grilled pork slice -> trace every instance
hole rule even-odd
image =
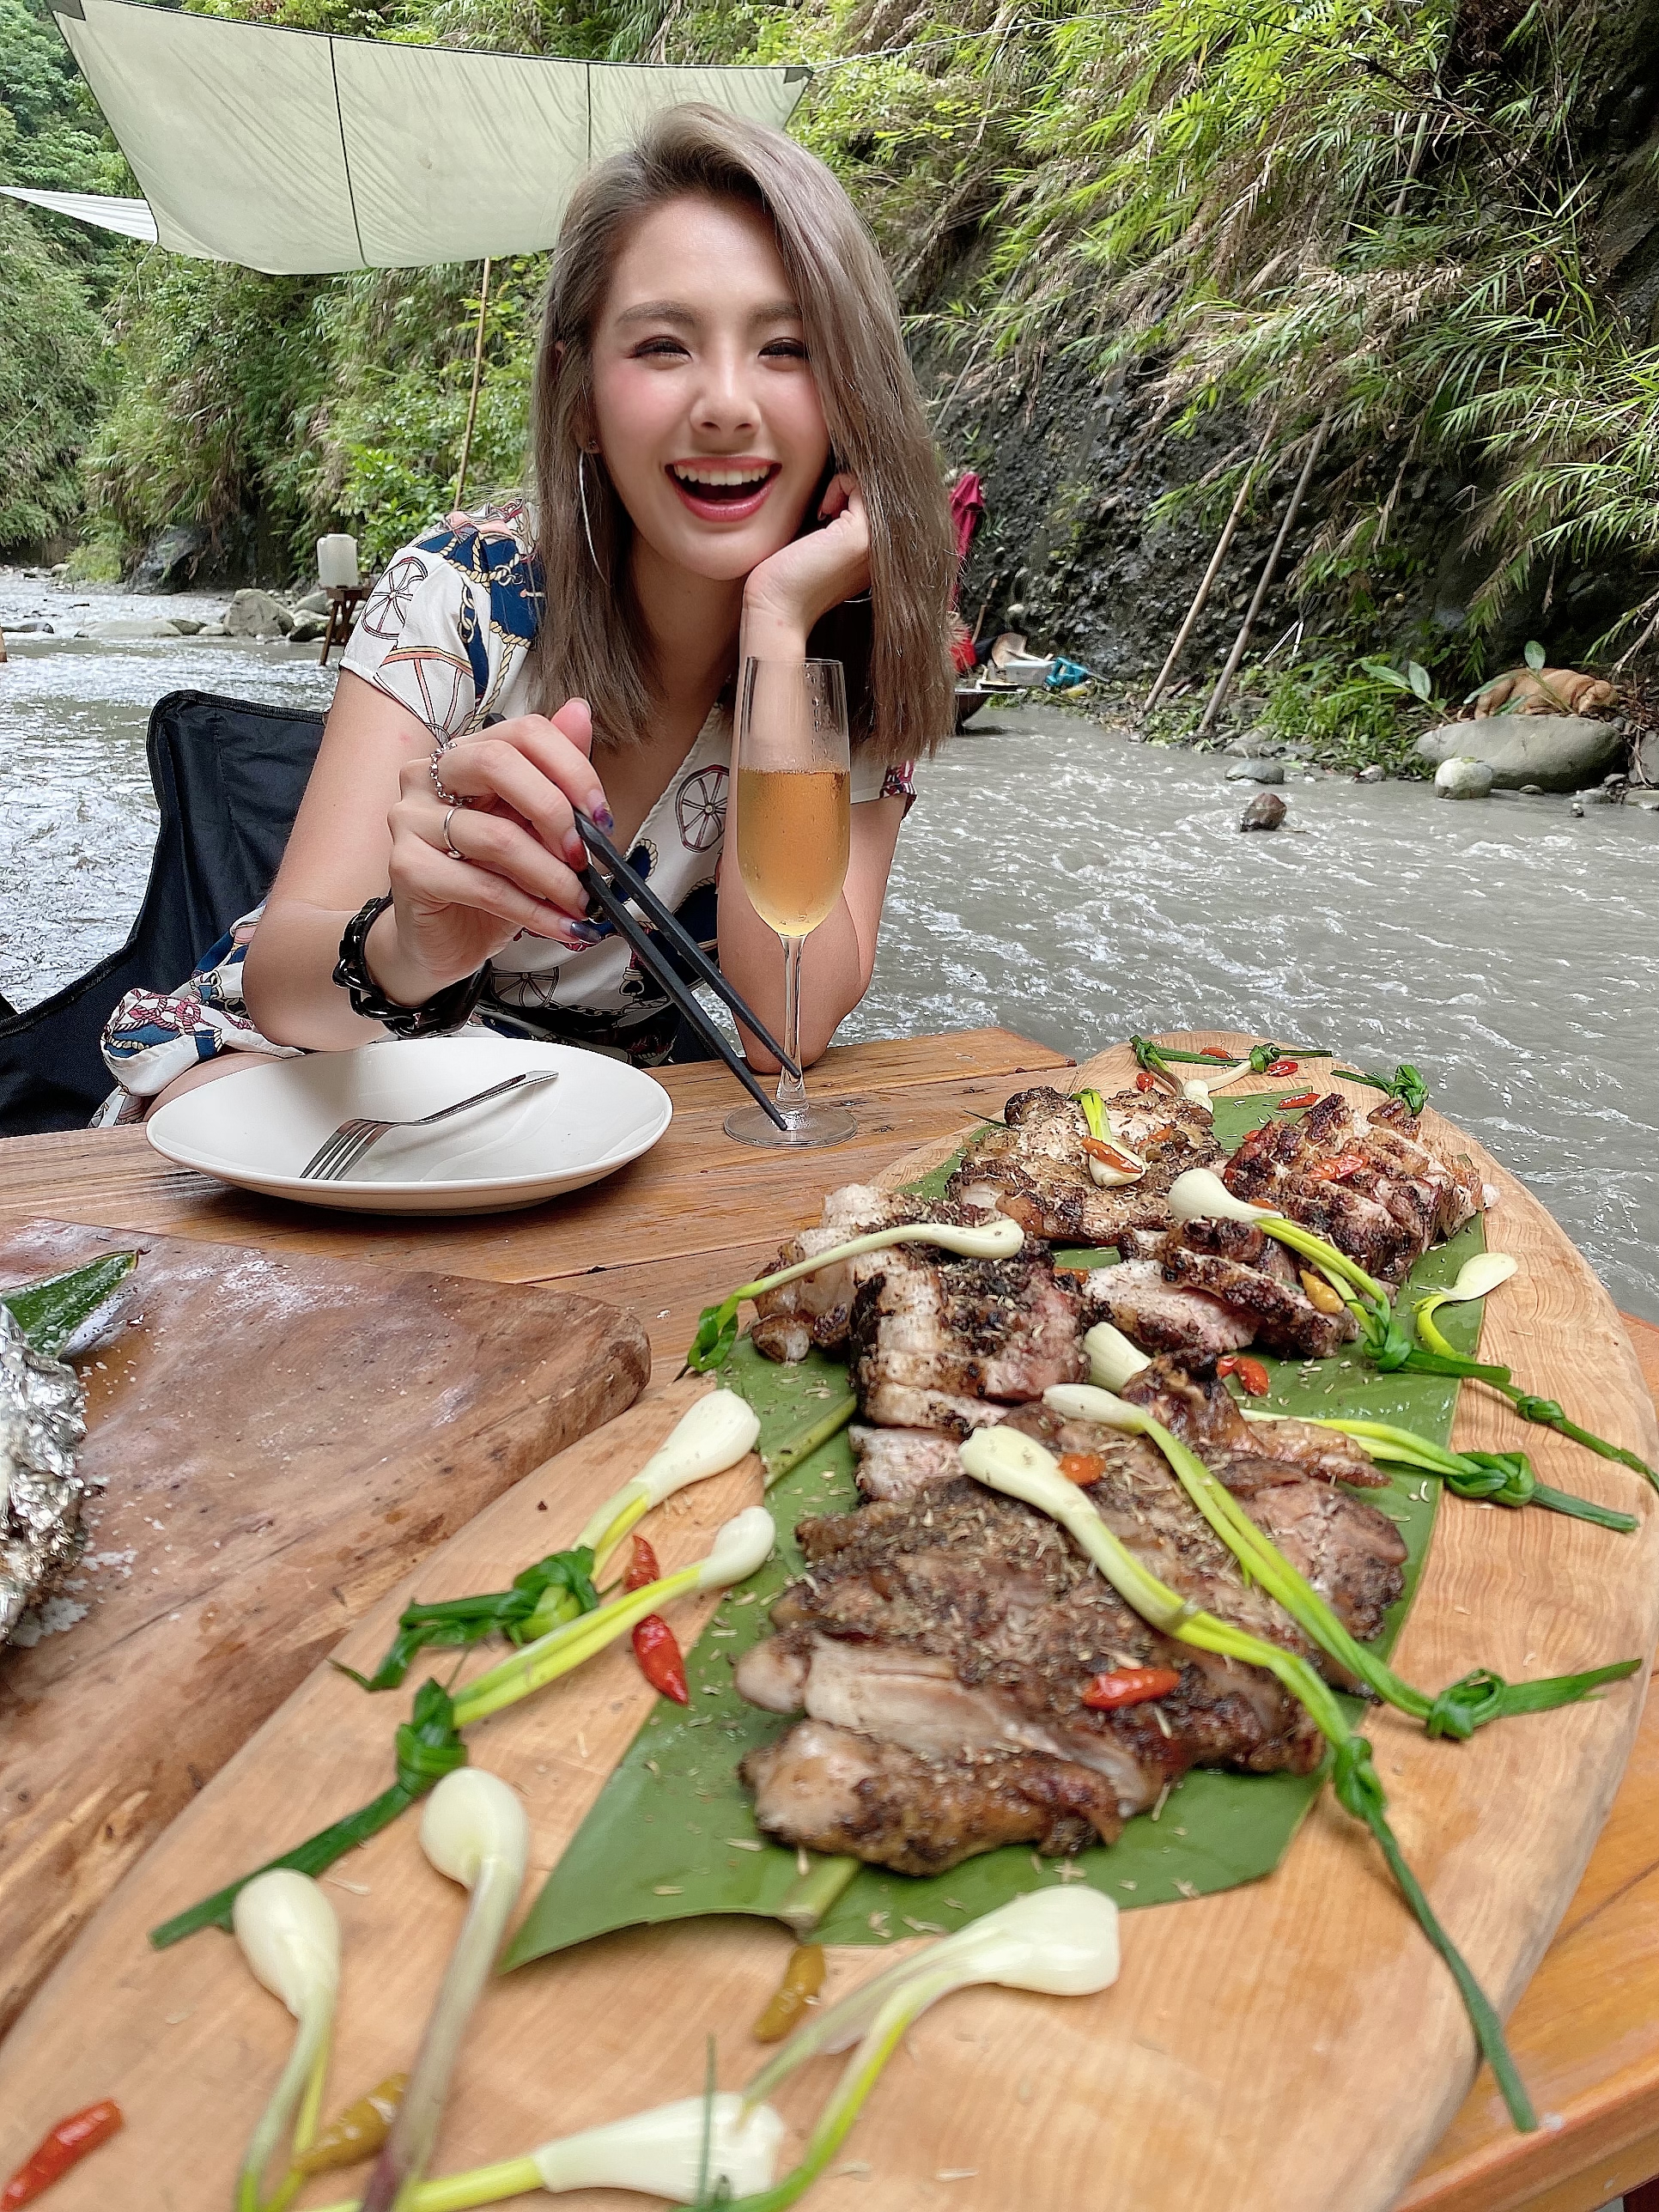
[[[1255,1337],[1253,1320],[1200,1290],[1170,1280],[1159,1258],[1139,1258],[1088,1271],[1081,1291],[1085,1328],[1107,1320],[1145,1351],[1211,1359],[1250,1345]]]
[[[981,1130],[947,1187],[950,1198],[965,1205],[1000,1210],[1034,1235],[1079,1246],[1114,1246],[1123,1231],[1139,1225],[1168,1225],[1167,1193],[1179,1174],[1220,1158],[1208,1115],[1188,1101],[1153,1101],[1134,1092],[1118,1094],[1105,1103],[1109,1124],[1115,1137],[1148,1162],[1147,1173],[1135,1183],[1106,1189],[1093,1183],[1083,1146],[1091,1133],[1080,1104],[1052,1088],[1042,1086],[1018,1094],[1005,1104],[1005,1127]]]
[[[890,1500],[909,1497],[932,1482],[958,1478],[962,1475],[957,1438],[953,1435],[930,1431],[871,1427],[854,1423],[848,1432],[856,1462],[856,1480],[865,1498]]]
[[[1107,1779],[1121,1819],[1152,1805],[1165,1785],[1195,1765],[1305,1772],[1320,1757],[1318,1732],[1270,1675],[1171,1642],[1137,1616],[1044,1515],[963,1480],[932,1484],[919,1497],[802,1522],[797,1530],[808,1569],[772,1611],[777,1633],[748,1652],[735,1669],[738,1690],[753,1703],[878,1738],[927,1759],[1015,1750],[1081,1765]],[[1098,1673],[1148,1664],[1175,1670],[1179,1686],[1157,1702],[1097,1713],[1082,1705],[1082,1692]]]
[[[848,1729],[805,1719],[774,1743],[751,1751],[741,1763],[741,1778],[755,1790],[757,1825],[777,1841],[834,1855],[849,1855],[910,1875],[932,1875],[1003,1844],[1032,1844],[1050,1856],[1073,1853],[1096,1841],[1114,1842],[1122,1827],[1110,1786],[1100,1774],[1077,1763],[1019,1751],[990,1750],[929,1758]]]
[[[1398,1101],[1387,1101],[1360,1124],[1340,1093],[1322,1097],[1299,1121],[1272,1123],[1247,1135],[1223,1171],[1227,1186],[1241,1197],[1273,1205],[1319,1233],[1383,1280],[1398,1281],[1435,1239],[1449,1235],[1480,1208],[1482,1194],[1478,1179],[1466,1163],[1450,1166],[1419,1141],[1417,1121]]]
[[[903,1267],[904,1247],[842,1261],[768,1293],[756,1302],[756,1319],[751,1333],[755,1344],[767,1357],[780,1362],[799,1361],[814,1346],[830,1352],[844,1346],[854,1293],[872,1272]],[[903,1223],[933,1221],[968,1226],[986,1220],[989,1212],[949,1202],[927,1201],[869,1186],[848,1184],[826,1194],[819,1226],[804,1231],[783,1247],[767,1273],[774,1273],[874,1230]]]
[[[1004,1406],[1038,1398],[1052,1384],[1084,1379],[1088,1369],[1079,1337],[1079,1299],[1071,1278],[1059,1279],[1047,1249],[1028,1248],[1010,1259],[991,1261],[908,1250],[902,1262],[866,1276],[854,1296],[849,1327],[852,1378],[865,1421],[886,1427],[937,1431],[957,1437],[1000,1419]],[[892,1254],[873,1255],[886,1263]]]
[[[1188,1372],[1172,1360],[1159,1358],[1130,1381],[1121,1395],[1145,1407],[1202,1458],[1357,1638],[1369,1641],[1381,1631],[1385,1608],[1401,1595],[1406,1547],[1397,1528],[1387,1516],[1289,1455],[1302,1448],[1316,1452],[1328,1466],[1336,1432],[1317,1431],[1324,1444],[1303,1447],[1295,1434],[1280,1438],[1280,1424],[1249,1424],[1212,1372]],[[1345,1473],[1343,1482],[1362,1479]]]
[[[1203,1359],[1256,1342],[1273,1351],[1304,1358],[1324,1358],[1358,1334],[1358,1325],[1346,1310],[1329,1315],[1313,1305],[1284,1249],[1250,1222],[1214,1218],[1176,1224],[1164,1232],[1132,1231],[1120,1267],[1091,1271],[1082,1291],[1088,1319],[1108,1318],[1145,1350]]]
[[[1065,1416],[1042,1407],[1025,1407],[1011,1413],[1008,1425],[1035,1438],[1058,1458],[1085,1488],[1108,1527],[1152,1574],[1194,1605],[1322,1665],[1322,1658],[1289,1616],[1243,1575],[1233,1555],[1197,1510],[1163,1455],[1151,1441],[1091,1421]]]

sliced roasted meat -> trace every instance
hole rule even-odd
[[[1217,1299],[1237,1322],[1249,1324],[1255,1342],[1276,1352],[1315,1359],[1328,1357],[1358,1334],[1358,1325],[1346,1308],[1332,1315],[1316,1307],[1299,1283],[1290,1285],[1259,1267],[1192,1247],[1172,1231],[1163,1256],[1163,1273],[1179,1285]]]
[[[780,1842],[833,1855],[849,1855],[909,1875],[942,1873],[970,1856],[1006,1844],[1031,1844],[1050,1855],[1070,1854],[1095,1841],[1115,1842],[1121,1826],[1111,1788],[1100,1774],[1075,1762],[1010,1750],[963,1752],[951,1757],[923,1757],[900,1746],[807,1719],[774,1742],[749,1753],[739,1771],[756,1793],[756,1817],[761,1830]]]
[[[1081,1105],[1057,1091],[1042,1085],[1009,1098],[1001,1127],[979,1132],[948,1187],[950,1198],[968,1206],[997,1209],[1016,1219],[1031,1234],[1078,1246],[1110,1247],[1132,1227],[1168,1225],[1167,1193],[1180,1173],[1220,1158],[1208,1115],[1188,1101],[1150,1102],[1133,1091],[1106,1100],[1107,1118],[1113,1134],[1147,1162],[1147,1173],[1134,1183],[1107,1189],[1093,1182],[1084,1146],[1091,1133]]]
[[[1009,1425],[1030,1436],[1059,1458],[1065,1471],[1082,1485],[1107,1526],[1149,1571],[1183,1599],[1267,1640],[1275,1642],[1319,1664],[1322,1657],[1279,1607],[1243,1576],[1235,1558],[1195,1508],[1162,1453],[1149,1440],[1040,1407],[1027,1407],[1011,1413]]]
[[[1298,1120],[1272,1122],[1246,1136],[1223,1171],[1227,1186],[1239,1196],[1274,1206],[1322,1236],[1382,1279],[1397,1282],[1436,1238],[1447,1235],[1479,1209],[1482,1195],[1477,1176],[1466,1162],[1453,1167],[1437,1158],[1420,1139],[1416,1121],[1398,1101],[1387,1101],[1360,1124],[1340,1093],[1323,1097]]]
[[[814,1346],[830,1352],[844,1346],[853,1298],[859,1284],[872,1272],[902,1267],[908,1254],[899,1248],[844,1261],[766,1294],[757,1301],[752,1337],[757,1349],[780,1363],[800,1360]],[[804,1231],[783,1247],[767,1273],[776,1272],[872,1231],[902,1223],[932,1221],[966,1225],[986,1220],[988,1212],[945,1201],[927,1201],[870,1186],[850,1184],[830,1192],[824,1199],[820,1225]]]
[[[908,1497],[930,1482],[958,1478],[962,1472],[957,1437],[939,1432],[873,1427],[854,1423],[849,1431],[859,1488],[867,1498],[892,1499]]]
[[[1088,1271],[1081,1290],[1085,1328],[1105,1319],[1148,1352],[1170,1352],[1201,1359],[1243,1348],[1254,1342],[1255,1322],[1200,1289],[1170,1281],[1159,1259],[1139,1258]]]
[[[1312,1303],[1285,1249],[1249,1221],[1206,1218],[1173,1225],[1164,1231],[1131,1230],[1119,1245],[1124,1257],[1118,1267],[1091,1270],[1083,1287],[1089,1319],[1107,1318],[1145,1350],[1204,1359],[1257,1342],[1271,1351],[1303,1358],[1326,1358],[1357,1334],[1357,1324],[1345,1310],[1329,1315]]]
[[[1201,1457],[1355,1637],[1367,1641],[1380,1632],[1384,1610],[1401,1595],[1407,1548],[1395,1523],[1374,1507],[1348,1495],[1325,1474],[1335,1433],[1316,1431],[1328,1442],[1316,1448],[1321,1468],[1285,1456],[1300,1448],[1295,1424],[1281,1425],[1292,1433],[1279,1437],[1279,1424],[1247,1424],[1228,1391],[1210,1373],[1188,1371],[1161,1358],[1131,1380],[1121,1395],[1143,1407]]]
[[[1001,1407],[1034,1399],[1052,1384],[1083,1379],[1088,1369],[1079,1339],[1080,1300],[1072,1279],[1059,1279],[1047,1249],[1029,1247],[1009,1260],[990,1261],[907,1250],[902,1263],[868,1275],[854,1295],[849,1324],[852,1378],[864,1419],[877,1425],[934,1430],[958,1436],[1000,1418]]]
[[[963,1480],[932,1483],[915,1497],[799,1524],[807,1570],[773,1608],[777,1634],[748,1652],[735,1670],[738,1688],[750,1701],[892,1742],[926,1759],[1012,1750],[1074,1763],[1107,1778],[1121,1819],[1152,1804],[1164,1786],[1193,1765],[1234,1765],[1255,1771],[1306,1771],[1320,1756],[1318,1734],[1271,1676],[1170,1641],[1139,1618],[1046,1516]],[[1147,1664],[1175,1669],[1180,1686],[1157,1702],[1097,1713],[1082,1705],[1083,1692],[1098,1673]]]

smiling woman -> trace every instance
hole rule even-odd
[[[910,791],[908,765],[951,727],[947,623],[954,556],[945,496],[884,270],[842,189],[821,163],[778,132],[693,106],[658,118],[635,150],[598,165],[570,204],[553,261],[535,380],[533,498],[456,514],[392,558],[364,611],[283,865],[261,918],[205,957],[197,991],[117,1011],[107,1051],[130,1093],[169,1092],[276,1049],[345,1049],[385,1034],[426,1034],[481,1018],[649,1062],[688,1056],[676,1011],[610,929],[589,921],[577,810],[607,830],[769,1024],[779,1027],[784,989],[776,939],[720,855],[732,824],[732,691],[741,659],[844,664],[853,740],[851,848],[844,891],[805,945],[802,1057],[815,1059],[869,984],[890,866]],[[775,1064],[746,1037],[756,1066]]]

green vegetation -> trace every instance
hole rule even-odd
[[[219,12],[368,35],[615,58],[811,62],[818,71],[796,126],[846,179],[889,254],[945,419],[1059,365],[1074,381],[1129,376],[1143,425],[1193,462],[1152,522],[1219,518],[1261,446],[1274,462],[1251,512],[1275,508],[1320,422],[1331,418],[1312,542],[1289,581],[1307,620],[1297,665],[1250,678],[1255,702],[1279,732],[1370,757],[1399,748],[1412,705],[1358,665],[1362,654],[1419,659],[1453,697],[1480,671],[1481,635],[1519,604],[1543,612],[1600,573],[1609,623],[1642,596],[1628,580],[1659,559],[1659,362],[1638,288],[1619,291],[1620,258],[1641,260],[1649,159],[1630,112],[1654,0],[1141,0],[1081,9],[1075,0],[743,0],[725,8],[683,0],[204,0]],[[25,468],[0,509],[0,544],[42,534],[73,512],[77,441],[88,529],[127,555],[166,522],[204,523],[222,550],[257,544],[299,568],[318,530],[343,522],[377,557],[448,505],[459,457],[478,286],[477,266],[283,280],[134,250],[64,247],[21,212],[23,312],[0,338],[0,422],[32,405]],[[98,137],[39,0],[0,0],[0,159],[15,173],[97,188],[115,158]],[[495,270],[470,496],[517,482],[542,256]],[[1461,545],[1465,620],[1452,636],[1427,622],[1425,562]],[[1098,487],[1054,484],[1050,513],[1086,534]]]

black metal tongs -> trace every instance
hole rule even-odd
[[[695,991],[661,948],[665,943],[797,1079],[802,1071],[702,948],[589,817],[577,810],[574,823],[584,842],[610,872],[608,881],[591,862],[576,872],[591,900],[629,944],[701,1040],[718,1055],[780,1129],[788,1126],[781,1110],[701,1004]],[[654,927],[648,927],[629,911],[629,903],[637,906]]]

